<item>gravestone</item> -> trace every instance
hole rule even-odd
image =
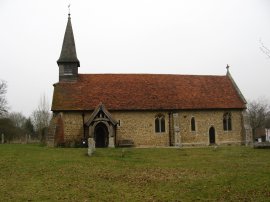
[[[28,144],[28,134],[26,134],[25,137],[25,143]]]
[[[114,141],[114,137],[109,137],[109,145],[107,145],[111,148],[114,148],[115,146]]]
[[[1,143],[4,144],[4,134],[2,132],[1,139]]]
[[[92,156],[92,155],[95,151],[95,142],[94,138],[88,138],[88,155],[91,156]]]

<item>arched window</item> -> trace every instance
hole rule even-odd
[[[163,117],[160,118],[161,132],[165,132],[165,118]]]
[[[160,127],[158,126],[160,126],[159,123],[159,119],[157,116],[155,119],[155,132],[159,132],[160,131]]]
[[[165,120],[164,115],[157,115],[155,119],[155,132],[158,133],[165,132]]]
[[[231,131],[232,129],[231,112],[230,114],[230,112],[226,112],[225,114],[224,112],[223,119],[223,127],[224,131]]]
[[[195,118],[193,116],[191,119],[191,131],[196,131],[195,120]]]

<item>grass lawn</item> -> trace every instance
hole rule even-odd
[[[270,201],[270,149],[255,149],[244,147],[222,147],[215,149],[211,147],[205,148],[178,149],[172,148],[152,148],[138,149],[134,148],[120,149],[97,149],[93,157],[86,156],[87,149],[67,148],[49,148],[36,145],[6,145],[0,145],[0,201],[197,201]]]

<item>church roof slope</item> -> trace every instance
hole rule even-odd
[[[185,109],[241,109],[245,108],[245,101],[239,95],[229,77],[225,76],[212,76],[190,75],[171,75],[149,74],[79,74],[77,82],[60,82],[54,85],[54,91],[52,107],[52,111],[75,110],[94,110],[99,103],[103,103],[108,110],[162,110]]]

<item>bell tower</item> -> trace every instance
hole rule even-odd
[[[63,41],[61,53],[59,58],[57,61],[57,63],[59,67],[59,82],[73,82],[77,81],[78,75],[78,67],[80,67],[80,63],[77,57],[75,43],[71,21],[70,12],[68,15],[68,20],[67,24]]]

